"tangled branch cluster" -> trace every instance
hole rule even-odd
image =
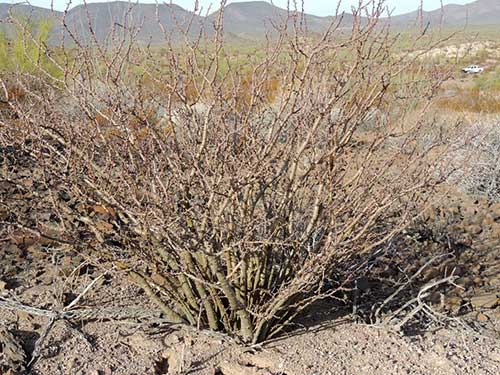
[[[186,30],[181,42],[167,37],[162,50],[135,43],[131,34],[104,47],[97,39],[84,46],[75,38],[73,47],[39,46],[60,73],[52,75],[40,65],[38,75],[15,74],[1,78],[8,107],[2,112],[1,144],[24,149],[38,164],[45,177],[63,187],[64,193],[53,199],[53,211],[65,242],[113,262],[142,287],[172,321],[233,333],[252,343],[278,335],[297,314],[318,299],[330,297],[348,286],[364,266],[367,256],[411,223],[419,203],[425,203],[433,187],[442,182],[427,170],[442,160],[443,148],[422,151],[415,139],[429,125],[424,116],[439,80],[421,84],[429,69],[409,57],[391,53],[397,40],[379,21],[383,8],[379,3],[359,7],[352,28],[346,35],[338,16],[322,36],[308,34],[298,12],[290,12],[290,17],[263,48],[265,55],[238,62],[223,35],[223,11],[213,31],[195,38]],[[34,227],[11,206],[8,220]],[[88,206],[110,219],[100,222],[83,214]],[[22,99],[11,94],[14,86],[24,91]]]

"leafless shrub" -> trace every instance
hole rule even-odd
[[[231,49],[224,41],[221,16],[209,38],[202,33],[196,40],[184,29],[184,44],[165,39],[166,53],[160,54],[152,47],[135,44],[128,36],[106,48],[98,44],[54,51],[42,46],[62,72],[61,77],[43,81],[43,95],[32,89],[32,77],[19,75],[14,78],[28,93],[21,102],[5,97],[23,127],[4,117],[0,143],[26,149],[51,181],[56,180],[68,198],[52,200],[61,232],[60,239],[108,260],[125,271],[160,306],[170,320],[232,333],[254,343],[278,335],[297,314],[318,299],[332,297],[347,287],[366,264],[366,256],[409,225],[443,178],[427,172],[443,161],[444,146],[432,153],[421,149],[415,138],[433,124],[424,117],[440,79],[412,81],[411,74],[425,78],[429,72],[424,66],[416,70],[411,58],[391,53],[397,39],[379,22],[384,2],[370,2],[356,10],[351,32],[347,38],[339,28],[340,15],[322,36],[309,35],[293,11],[276,38],[266,40],[264,57],[239,64],[231,63]],[[364,127],[366,119],[383,107],[385,114],[398,107],[397,115],[380,116],[379,125]],[[36,227],[37,222],[28,222],[10,207],[13,224]],[[412,65],[408,81],[400,79]],[[388,139],[398,140],[386,148]],[[60,104],[70,102],[70,111]]]
[[[500,123],[492,119],[487,119],[482,121],[477,121],[469,126],[464,138],[463,145],[455,152],[449,154],[451,159],[449,165],[461,166],[450,176],[450,180],[470,196],[476,198],[481,197],[486,198],[492,202],[500,202]]]

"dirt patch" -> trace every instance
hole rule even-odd
[[[245,347],[226,335],[166,324],[159,316],[152,315],[130,319],[118,317],[112,319],[100,318],[67,322],[60,320],[56,322],[39,348],[38,356],[32,366],[23,373],[36,375],[83,374],[152,375],[177,374],[223,375],[316,374],[464,374],[497,374],[500,366],[500,308],[483,308],[481,313],[486,318],[478,319],[478,310],[445,326],[429,324],[429,330],[414,336],[403,335],[385,327],[354,323],[348,315],[338,318],[336,307],[323,304],[299,319],[293,329],[278,339],[260,346]],[[3,289],[1,297],[46,309],[58,309],[67,304],[102,273],[101,269],[89,267],[81,274],[75,271],[68,276],[57,274],[59,267],[51,264],[51,256],[26,259],[30,264],[15,288]],[[142,292],[127,280],[116,274],[99,280],[78,304],[76,309],[99,308],[102,312],[125,307],[156,311]],[[36,348],[35,344],[44,333],[49,319],[20,311],[8,311],[2,309],[2,321],[22,349],[28,362]],[[79,264],[74,266],[75,270],[82,268]],[[44,272],[39,272],[44,264]]]

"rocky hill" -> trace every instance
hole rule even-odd
[[[433,27],[441,24],[445,27],[463,27],[467,25],[473,26],[500,25],[500,0],[478,0],[465,5],[450,4],[445,6],[441,9],[431,11],[423,12],[416,11],[401,15],[396,16],[391,19],[391,24],[397,27],[406,27],[421,21],[425,24],[430,23]]]
[[[66,16],[66,23],[73,34],[82,42],[87,41],[93,38],[92,33],[100,41],[118,37],[124,33],[137,33],[136,38],[143,42],[157,43],[164,40],[164,33],[175,33],[178,26],[185,30],[191,21],[191,33],[199,32],[200,24],[205,21],[195,14],[184,9],[179,6],[161,3],[158,7],[154,4],[132,4],[128,2],[116,1],[104,3],[91,3],[86,6],[80,5],[71,9]],[[61,35],[62,27],[58,26],[55,32]]]
[[[197,35],[203,26],[208,33],[213,32],[213,25],[220,13],[220,9],[206,16],[194,13],[179,6],[162,3],[157,6],[153,4],[132,4],[123,0],[75,6],[69,10],[65,18],[66,24],[70,31],[82,42],[91,41],[93,33],[99,42],[119,36],[126,32],[136,32],[138,41],[156,43],[164,40],[163,32],[171,33],[174,37],[178,34],[178,27],[186,28],[190,24],[190,35]],[[419,22],[433,26],[441,24],[447,27],[471,25],[500,25],[500,0],[478,0],[466,5],[447,5],[442,9],[426,12],[415,11],[385,19],[395,28],[407,28]],[[288,11],[265,1],[250,1],[228,4],[224,10],[224,32],[228,35],[246,39],[256,39],[275,29],[275,25],[282,24],[288,15]],[[14,6],[14,14],[22,17],[43,18],[54,18],[55,23],[64,14],[37,7],[23,4]],[[310,31],[320,33],[335,19],[331,16],[320,17],[306,13],[301,21],[306,24]],[[0,4],[0,20],[7,21],[12,4]],[[341,27],[350,27],[353,18],[351,14],[343,14]],[[63,32],[62,27],[58,26],[54,30],[53,39],[59,39]],[[4,24],[3,28],[11,31],[12,27]]]

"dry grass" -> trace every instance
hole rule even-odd
[[[449,111],[458,112],[470,112],[490,114],[500,113],[500,93],[494,91],[482,92],[479,87],[471,88],[457,89],[453,97],[446,97],[437,99],[437,103],[438,107]]]

